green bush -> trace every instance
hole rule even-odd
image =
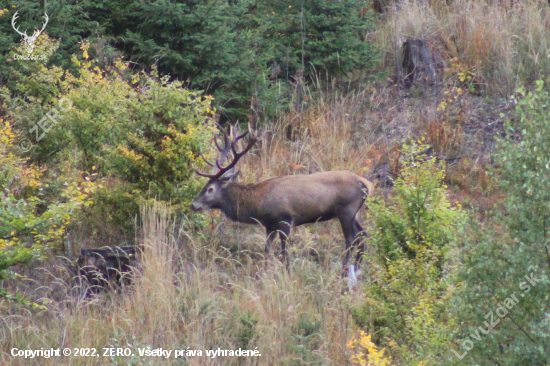
[[[28,69],[18,73],[13,94],[6,88],[2,89],[1,99],[10,119],[19,121],[18,126],[36,146],[29,152],[32,162],[49,167],[48,174],[53,175],[82,171],[95,172],[94,178],[102,186],[94,195],[97,224],[104,225],[104,218],[99,216],[108,212],[107,221],[128,230],[133,229],[132,218],[138,214],[139,201],[153,198],[171,202],[176,209],[187,211],[191,199],[201,189],[201,183],[193,173],[192,166],[202,167],[202,159],[197,159],[199,152],[207,150],[215,131],[214,112],[211,108],[212,98],[184,89],[180,81],[170,81],[168,76],[159,78],[154,67],[150,73],[131,74],[126,65],[119,60],[115,66],[100,68],[89,60],[89,45],[86,41],[81,45],[84,59],[72,58],[78,72],[78,77],[59,67],[47,67],[44,61],[28,61]],[[56,123],[47,126],[48,131],[39,142],[32,128],[54,108],[57,112]],[[44,37],[42,46],[46,54],[57,45]],[[60,192],[60,185],[53,184],[49,193],[54,196]]]
[[[75,214],[81,207],[91,205],[90,195],[96,188],[95,184],[88,180],[82,179],[71,181],[63,180],[63,189],[55,201],[49,200],[46,196],[46,191],[48,184],[43,175],[44,170],[32,165],[27,164],[28,158],[21,158],[14,154],[16,150],[15,144],[15,136],[9,123],[0,118],[0,191],[2,196],[0,200],[0,286],[2,286],[5,279],[17,277],[8,269],[14,265],[45,258],[49,250],[59,249],[66,229]],[[20,295],[14,295],[0,287],[0,297],[4,297],[17,300],[35,306],[39,305],[30,302]]]
[[[395,181],[395,197],[388,203],[380,199],[371,199],[369,215],[374,218],[375,230],[369,242],[374,249],[367,275],[366,302],[352,311],[355,321],[373,336],[375,343],[387,349],[393,360],[407,365],[420,363],[438,365],[449,348],[455,320],[449,316],[449,299],[456,286],[447,256],[456,239],[455,232],[462,219],[460,206],[450,207],[443,181],[445,171],[434,159],[421,154],[428,147],[419,142],[403,148],[402,153],[405,159],[401,176]]]
[[[460,332],[457,336],[455,362],[460,355],[466,363],[474,362],[479,365],[550,365],[550,247],[549,238],[550,218],[550,116],[550,95],[543,81],[538,80],[534,92],[528,93],[521,87],[513,99],[517,104],[517,120],[506,125],[506,135],[499,138],[495,162],[498,168],[494,172],[506,197],[494,218],[483,223],[470,223],[470,233],[466,238],[461,256],[463,267],[459,277],[464,286],[455,299],[455,310],[460,326]],[[492,316],[494,328],[487,332],[487,324],[491,323]],[[505,305],[504,310],[496,310]]]

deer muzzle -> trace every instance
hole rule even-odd
[[[202,205],[195,202],[191,203],[190,207],[192,210],[196,212],[202,210]]]

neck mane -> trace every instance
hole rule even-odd
[[[224,202],[220,208],[230,219],[234,221],[253,224],[258,222],[252,218],[257,218],[254,209],[257,205],[258,201],[256,198],[256,191],[253,185],[236,183],[229,183],[225,189],[223,202]]]

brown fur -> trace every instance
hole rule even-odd
[[[350,171],[331,171],[305,175],[291,175],[274,178],[255,184],[242,184],[231,181],[234,177],[211,179],[190,207],[196,211],[203,208],[220,209],[232,220],[251,224],[259,223],[265,227],[267,237],[266,252],[270,252],[270,245],[278,231],[282,244],[283,253],[288,269],[288,261],[285,244],[292,227],[336,218],[340,220],[346,241],[346,253],[342,264],[346,267],[351,246],[355,237],[362,229],[357,219],[357,214],[365,200],[365,196],[373,194],[374,184]]]

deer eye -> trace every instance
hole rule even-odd
[[[208,188],[207,193],[210,194],[214,191],[213,187],[209,187],[211,188]]]

